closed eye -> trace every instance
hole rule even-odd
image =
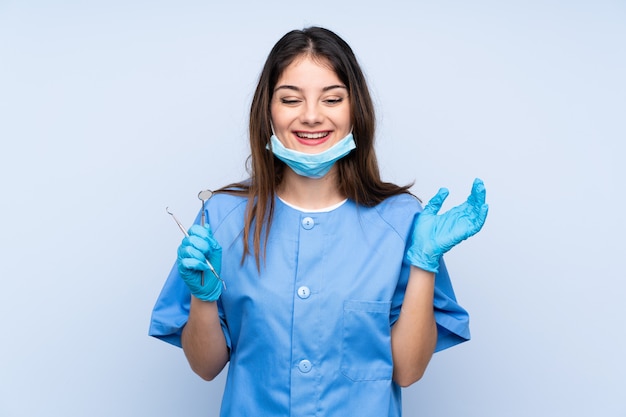
[[[334,98],[330,99],[326,99],[325,98],[324,103],[332,105],[341,103],[344,99],[342,98]]]
[[[293,99],[281,98],[280,101],[282,104],[291,105],[297,104],[301,102],[301,100],[297,99]]]

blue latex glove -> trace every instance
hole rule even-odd
[[[412,235],[412,242],[405,256],[408,263],[427,271],[437,273],[441,256],[454,246],[477,233],[482,227],[486,219],[488,211],[488,206],[485,202],[486,191],[482,180],[477,178],[474,181],[471,193],[466,202],[440,215],[436,215],[450,192],[445,188],[441,188],[437,194],[431,199],[423,211],[417,216]]]
[[[193,225],[189,230],[189,237],[185,237],[178,249],[178,254],[177,263],[179,274],[185,282],[194,296],[205,301],[214,301],[218,299],[222,291],[222,281],[217,278],[210,270],[206,262],[207,258],[219,276],[221,270],[222,248],[212,235],[209,225],[202,226],[198,225]],[[201,273],[204,272],[204,285],[201,285]]]

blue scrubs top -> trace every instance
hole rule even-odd
[[[414,219],[421,210],[419,201],[407,194],[391,197],[374,207],[359,206],[350,200],[329,212],[302,212],[277,199],[264,262],[259,274],[253,258],[248,256],[241,265],[243,247],[242,236],[246,198],[217,193],[207,203],[208,217],[215,237],[223,248],[222,276],[228,285],[218,301],[223,330],[230,352],[230,361],[220,416],[236,417],[253,416],[355,416],[390,417],[401,416],[401,389],[392,379],[391,329],[399,315],[408,280],[410,266],[403,262]],[[180,335],[188,317],[190,294],[174,265],[153,311],[149,334],[180,347]],[[442,350],[469,339],[468,314],[456,301],[447,271],[442,261],[436,279],[434,307],[438,330],[437,350]]]

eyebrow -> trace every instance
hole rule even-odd
[[[290,85],[281,85],[277,87],[274,89],[275,92],[282,89],[284,89],[296,91],[301,93],[302,89],[296,86]],[[338,88],[347,90],[347,87],[343,85],[332,85],[325,87],[321,90],[324,92]]]

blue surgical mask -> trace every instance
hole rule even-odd
[[[285,163],[295,172],[299,175],[317,179],[325,176],[330,170],[335,162],[345,156],[356,147],[352,132],[345,137],[330,148],[322,152],[315,154],[305,153],[286,148],[275,135],[271,135],[271,149],[276,157]],[[270,149],[269,143],[265,148]]]

